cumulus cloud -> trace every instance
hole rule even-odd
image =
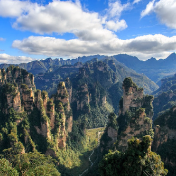
[[[133,3],[134,4],[138,3],[142,0],[134,0]]]
[[[155,4],[154,12],[156,13],[158,17],[161,22],[162,23],[166,25],[171,28],[176,29],[176,1],[174,0],[161,0]]]
[[[154,9],[154,6],[155,0],[151,1],[147,4],[146,9],[141,12],[141,18],[142,18],[147,15],[151,13]]]
[[[130,3],[124,4],[120,4],[122,3],[118,0],[114,2],[110,2],[108,3],[109,7],[108,10],[108,14],[111,18],[114,17],[118,18],[119,19],[121,15],[121,13],[125,10],[126,10],[130,7]]]
[[[5,17],[17,17],[21,15],[23,13],[28,12],[32,5],[33,7],[33,4],[28,1],[11,0],[0,0],[0,16]]]
[[[108,3],[109,7],[107,10],[107,14],[105,15],[104,19],[106,19],[105,24],[106,28],[110,30],[116,31],[123,30],[128,27],[127,26],[126,21],[122,19],[121,21],[120,19],[122,12],[128,9],[129,9],[130,5],[130,3],[124,4],[120,4],[122,3],[118,0],[119,1],[111,2],[111,1]]]
[[[109,3],[109,7],[105,16],[101,16],[95,12],[89,12],[88,10],[84,11],[82,8],[79,0],[74,1],[76,2],[68,1],[64,1],[54,0],[48,4],[44,5],[40,5],[36,3],[32,3],[28,1],[12,0],[0,0],[0,16],[7,17],[16,17],[16,21],[13,23],[13,27],[17,29],[24,30],[28,30],[37,33],[42,34],[46,34],[56,33],[60,34],[68,32],[74,34],[78,37],[83,40],[102,40],[102,36],[108,39],[114,37],[113,31],[124,30],[127,26],[125,20],[119,20],[122,12],[123,11],[128,8],[129,4],[122,4],[118,1]]]
[[[85,55],[96,54],[101,53],[99,54],[112,55],[119,53],[136,53],[136,55],[149,55],[153,54],[154,57],[156,53],[168,52],[176,50],[176,36],[171,37],[167,37],[158,33],[157,35],[148,35],[142,36],[127,40],[121,40],[117,38],[114,38],[107,41],[89,41],[89,42],[77,39],[68,40],[61,39],[57,39],[53,37],[38,37],[32,36],[21,41],[19,40],[14,41],[12,46],[19,49],[24,52],[31,54],[36,54],[50,56],[61,56],[76,57]],[[143,59],[145,58],[140,58]]]
[[[150,2],[149,3],[146,7],[146,9],[141,12],[141,17],[143,17],[147,15],[153,11],[154,12],[155,12],[161,23],[162,23],[171,28],[176,29],[176,1],[174,0],[159,0],[158,2],[154,2],[156,1],[154,0]]]
[[[38,33],[42,34],[45,33],[50,33],[54,32],[58,33],[69,32],[73,32],[78,30],[82,30],[86,28],[90,29],[93,28],[102,28],[101,24],[101,20],[98,17],[98,13],[94,13],[84,12],[77,4],[70,1],[54,1],[45,6],[39,6],[29,11],[30,12],[24,15],[21,15],[13,25],[16,28],[24,30],[29,30]]]
[[[127,28],[127,24],[126,24],[125,20],[122,20],[114,22],[115,21],[111,20],[106,22],[106,27],[111,30],[116,31],[122,30],[126,28]]]
[[[5,53],[1,54],[0,55],[0,63],[3,64],[1,63],[12,64],[25,63],[33,61],[35,59],[29,58],[31,57],[21,56],[11,56]]]
[[[72,57],[72,58],[84,55],[101,54],[112,55],[120,53],[135,54],[133,55],[141,56],[143,60],[150,55],[154,56],[158,53],[166,53],[176,50],[176,37],[167,37],[163,35],[147,35],[127,40],[119,40],[113,31],[118,31],[127,28],[126,20],[120,18],[123,11],[130,9],[131,3],[122,4],[120,0],[113,1],[109,1],[109,6],[104,16],[100,16],[99,13],[86,11],[82,8],[79,0],[73,1],[64,1],[54,0],[48,4],[44,5],[40,5],[36,3],[32,3],[29,1],[9,0],[5,7],[3,3],[8,1],[6,0],[0,0],[0,16],[7,16],[16,18],[16,19],[13,25],[16,29],[27,30],[42,34],[48,33],[49,34],[54,32],[61,34],[66,32],[75,34],[76,39],[65,40],[52,37],[43,37],[31,36],[23,40],[15,40],[11,46],[29,54],[52,56],[63,56]],[[157,2],[152,0],[141,13],[141,18],[152,12],[156,12],[161,22],[171,26],[176,24],[176,21],[174,24],[176,17],[170,19],[168,12],[165,8],[166,5],[171,10],[172,15],[175,11],[170,6],[175,5],[174,0],[166,0],[168,1],[161,0]],[[15,56],[4,55],[3,57],[12,58],[12,63]],[[141,0],[134,0],[133,4],[137,3]],[[14,8],[18,3],[18,8]],[[16,12],[12,10],[10,9],[15,9]]]

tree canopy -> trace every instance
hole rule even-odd
[[[101,176],[148,176],[152,175],[159,176],[163,176],[167,175],[168,170],[164,169],[164,164],[161,160],[160,156],[155,153],[151,151],[151,144],[152,138],[148,135],[147,135],[143,137],[142,141],[136,138],[133,138],[128,141],[128,148],[125,153],[122,153],[118,151],[111,152],[105,155],[102,161],[100,162],[99,167],[99,171]]]

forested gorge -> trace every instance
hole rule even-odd
[[[27,65],[11,66],[0,69],[0,175],[53,175],[74,176],[78,175],[97,176],[106,176],[117,175],[121,176],[130,175],[140,176],[151,175],[167,175],[172,176],[176,174],[176,128],[175,85],[176,75],[162,79],[162,84],[159,89],[157,84],[152,81],[143,74],[137,73],[120,62],[118,57],[103,57],[97,59],[91,58],[79,58],[79,62],[70,60],[66,61],[62,60],[60,62],[48,59],[42,62],[46,70],[41,68],[39,73],[33,63]],[[20,67],[25,67],[34,72],[35,76]],[[81,63],[84,59],[86,62]]]

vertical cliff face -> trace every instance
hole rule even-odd
[[[2,96],[3,100],[1,104],[3,108],[3,111],[7,114],[8,114],[8,110],[11,108],[14,108],[15,111],[20,112],[21,112],[21,102],[20,93],[18,89],[18,87],[17,87],[12,84],[7,84],[3,86],[2,91],[3,92]]]
[[[65,82],[60,82],[58,86],[57,93],[55,97],[55,101],[63,102],[62,103],[64,107],[65,107],[67,111],[70,111],[70,108],[69,95],[67,91],[67,89],[65,85]]]
[[[18,67],[11,66],[9,67],[5,70],[6,69],[1,69],[0,72],[0,81],[1,85],[8,82],[9,83],[16,83],[18,86],[22,84],[26,84],[30,89],[35,90],[34,77],[33,75],[29,73],[25,70]]]
[[[70,106],[70,101],[69,95],[67,91],[67,89],[65,85],[65,82],[60,82],[58,86],[57,93],[53,96],[54,104],[55,102],[56,118],[56,124],[61,124],[60,125],[59,128],[55,131],[57,131],[55,135],[57,136],[57,141],[59,149],[60,148],[64,148],[66,145],[66,139],[68,132],[70,132],[72,131],[73,119]],[[57,129],[57,125],[56,126]]]
[[[72,87],[71,82],[69,78],[67,78],[65,82],[65,83],[69,97],[69,101],[71,104],[72,100]]]
[[[22,104],[24,108],[25,109],[23,110],[28,112],[29,115],[33,109],[34,105],[34,94],[33,90],[26,85],[27,84],[23,84],[19,87],[21,88]]]
[[[0,136],[2,136],[0,151],[3,150],[3,146],[7,144],[12,147],[17,145],[20,141],[20,152],[31,151],[37,150],[41,152],[46,153],[51,150],[53,154],[60,148],[64,148],[66,145],[66,141],[68,133],[72,131],[73,118],[70,106],[70,100],[72,100],[68,96],[72,94],[70,89],[68,93],[64,82],[62,82],[58,85],[58,89],[56,94],[50,99],[46,91],[35,90],[34,79],[32,75],[28,73],[24,70],[17,67],[11,67],[6,70],[0,70],[0,108],[1,112],[0,121],[1,119],[0,128]],[[2,139],[7,137],[8,131],[12,131],[12,134],[9,138],[9,142]],[[14,126],[10,123],[16,122]],[[19,138],[17,136],[20,134]]]
[[[41,121],[39,126],[35,126],[36,129],[38,134],[40,134],[50,140],[54,142],[57,149],[60,148],[64,148],[66,145],[66,141],[68,133],[72,131],[72,124],[73,124],[69,100],[69,96],[67,90],[65,86],[65,82],[60,82],[58,86],[57,92],[50,100],[47,93],[48,92],[42,91],[43,92],[37,91],[35,94],[35,105],[39,110],[41,113]],[[53,136],[53,140],[52,138],[51,136]]]
[[[112,146],[116,147],[117,149],[122,151],[126,150],[128,144],[128,140],[132,138],[133,137],[138,137],[140,140],[143,136],[147,135],[151,135],[153,137],[152,123],[152,119],[151,121],[153,110],[152,105],[153,97],[151,96],[147,96],[143,95],[143,90],[142,88],[138,88],[135,83],[130,79],[132,78],[126,78],[123,82],[123,98],[120,100],[119,105],[120,106],[119,115],[117,119],[116,120],[118,123],[118,127],[114,128],[114,125],[111,125],[112,123],[108,125],[106,131],[105,131],[107,136],[106,138],[108,141],[107,146]],[[108,149],[108,147],[104,148]],[[113,120],[109,121],[110,122]]]
[[[118,139],[118,149],[123,151],[127,149],[128,140],[132,138],[132,137],[136,137],[140,139],[144,136],[147,135],[149,135],[153,137],[152,120],[148,117],[146,116],[145,109],[141,108],[137,109],[139,110],[136,110],[135,114],[131,115],[130,116],[128,120],[129,120],[127,124],[124,129],[124,130],[121,131],[120,136],[119,134],[117,141]]]
[[[34,96],[33,94],[35,90],[34,79],[33,75],[28,73],[27,71],[18,67],[10,66],[10,67],[5,70],[6,69],[1,69],[0,72],[0,87],[4,90],[1,92],[5,93],[3,95],[6,101],[4,101],[5,105],[7,105],[6,108],[7,113],[9,108],[14,108],[15,111],[20,112],[24,110],[30,113],[33,109]]]
[[[130,79],[125,79],[123,83],[123,107],[122,114],[124,115],[126,111],[129,111],[134,110],[142,106],[142,101],[144,97],[143,93],[143,89],[138,89],[136,85],[132,82],[131,81]]]
[[[153,151],[157,152],[161,157],[169,171],[168,175],[171,176],[171,175],[175,175],[176,171],[176,159],[175,161],[176,153],[175,149],[176,147],[176,106],[173,106],[171,109],[167,110],[162,114],[158,116],[154,122],[155,133],[153,142],[152,147]]]
[[[154,98],[153,97],[153,96],[144,95],[143,92],[143,88],[138,88],[136,84],[133,82],[131,78],[126,78],[123,82],[123,101],[121,103],[119,115],[126,115],[124,114],[128,111],[135,112],[136,110],[137,109],[141,107],[141,108],[145,108],[145,112],[148,117],[152,118],[153,116],[153,108],[152,103]]]
[[[89,105],[90,100],[89,97],[88,87],[87,84],[84,84],[80,86],[77,92],[77,97],[78,95],[77,102],[77,110],[82,110],[88,105]],[[88,111],[89,113],[89,108]]]
[[[118,121],[119,125],[118,147],[121,150],[126,150],[127,146],[127,142],[130,138],[134,137],[138,137],[140,140],[143,136],[147,135],[151,135],[153,138],[152,121],[151,119],[153,115],[153,105],[152,107],[153,96],[146,96],[143,94],[143,90],[142,88],[138,88],[135,83],[130,79],[132,78],[126,78],[123,82],[123,100],[122,98],[121,103]]]

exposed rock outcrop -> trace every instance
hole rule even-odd
[[[68,133],[72,131],[73,118],[70,106],[70,100],[72,100],[68,96],[72,94],[70,89],[68,93],[64,82],[59,83],[57,92],[55,96],[50,99],[46,91],[35,90],[34,79],[33,75],[30,74],[24,70],[17,67],[12,66],[6,70],[0,70],[0,89],[1,97],[0,99],[1,111],[7,115],[14,115],[10,118],[15,118],[16,124],[22,128],[24,133],[23,139],[25,146],[30,146],[30,150],[35,150],[35,146],[33,141],[37,136],[41,138],[50,147],[45,146],[44,148],[48,151],[49,149],[53,150],[55,148],[64,148],[66,145],[66,141]],[[32,123],[32,126],[26,125],[21,125],[27,123],[25,118],[29,118],[30,123]],[[9,110],[13,108],[14,112]],[[12,113],[20,113],[16,115]],[[31,127],[33,131],[31,133]],[[32,138],[31,135],[35,135]],[[34,142],[39,142],[38,140]],[[38,144],[42,147],[40,143]],[[17,133],[17,130],[14,132]]]
[[[172,108],[164,112],[164,113],[157,117],[155,121],[154,120],[155,129],[155,133],[153,142],[152,146],[152,150],[156,152],[160,155],[166,166],[169,170],[169,176],[171,175],[175,175],[176,171],[176,159],[175,161],[176,151],[175,149],[176,147],[176,106],[173,106]]]
[[[128,140],[132,138],[132,137],[136,137],[140,139],[142,139],[142,137],[146,135],[151,135],[153,138],[152,122],[151,117],[152,119],[153,111],[153,105],[152,107],[153,96],[146,96],[143,94],[143,90],[142,88],[138,88],[135,83],[130,79],[132,78],[126,78],[123,82],[123,98],[120,100],[119,105],[120,106],[119,111],[119,115],[117,119],[118,125],[112,125],[115,123],[115,119],[113,123],[112,124],[112,120],[110,120],[106,130],[105,131],[107,137],[103,137],[108,141],[106,141],[107,145],[103,145],[106,151],[111,145],[112,149],[114,147],[122,151],[126,150],[128,146]],[[101,142],[105,143],[105,140]]]
[[[0,81],[1,85],[7,83],[7,82],[10,83],[16,83],[18,86],[22,84],[26,84],[30,89],[35,90],[34,77],[33,75],[29,73],[25,70],[18,67],[11,66],[9,67],[5,70],[6,69],[1,69],[0,72]]]
[[[55,131],[57,131],[56,136],[57,143],[59,148],[64,148],[66,145],[66,140],[68,132],[71,132],[72,130],[73,119],[71,110],[70,105],[69,99],[69,95],[67,91],[67,89],[65,85],[65,82],[60,82],[58,86],[57,92],[52,98],[55,104],[55,108],[57,115],[58,116],[60,117],[60,121],[56,120],[56,123],[60,123],[60,125],[58,129]],[[66,126],[66,122],[67,124],[67,129]]]

